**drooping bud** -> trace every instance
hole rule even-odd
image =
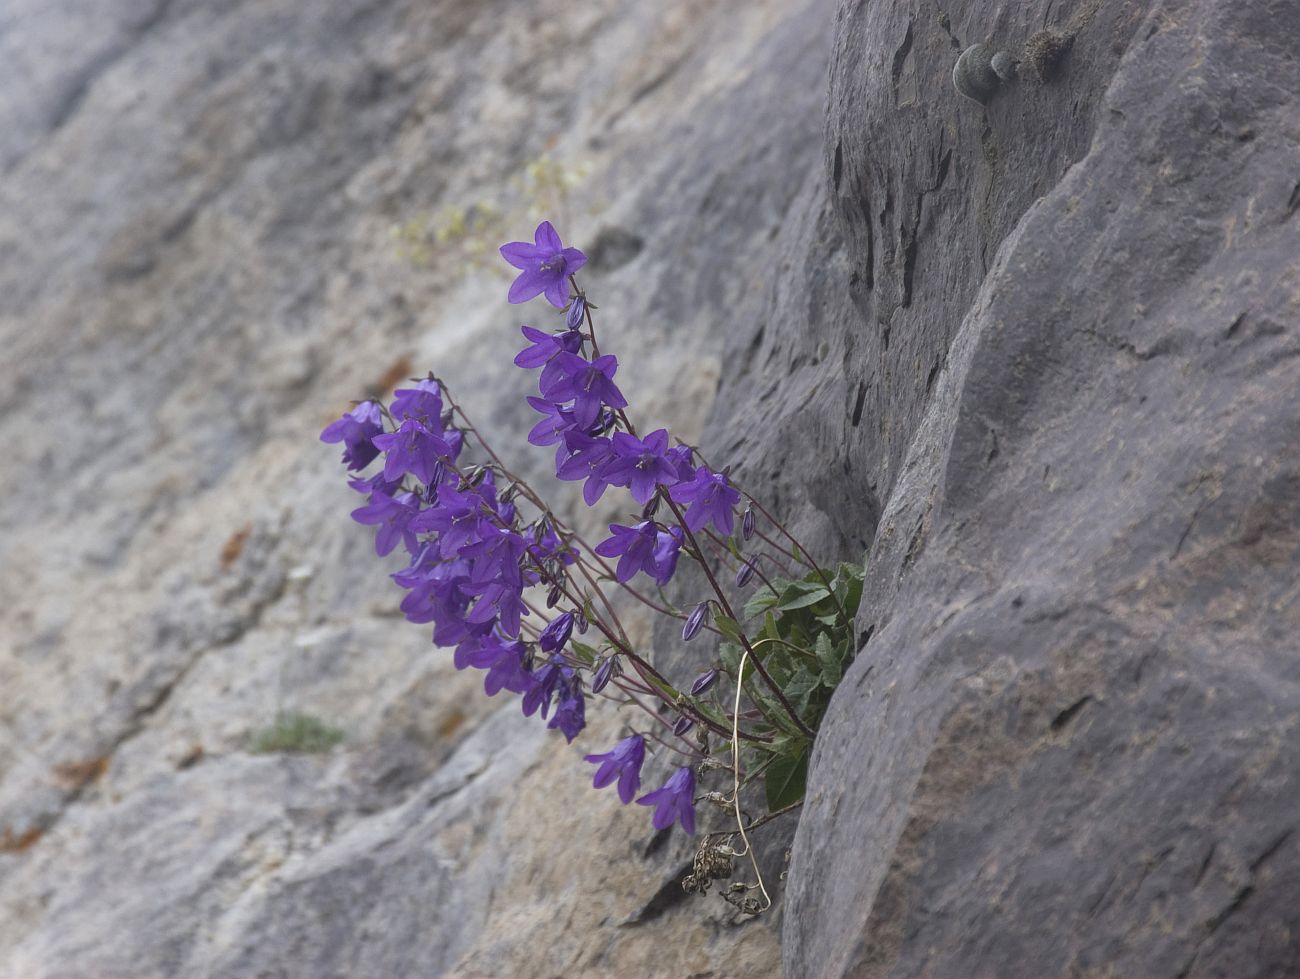
[[[613,410],[606,408],[601,413],[596,422],[588,429],[586,433],[589,437],[597,438],[603,435],[613,428],[617,417]]]
[[[601,662],[595,671],[591,686],[592,693],[599,693],[608,685],[614,674],[616,657],[612,656]]]
[[[752,579],[755,568],[754,564],[751,560],[747,560],[742,563],[735,576],[735,583],[737,587],[743,587]]]
[[[562,648],[569,639],[574,625],[574,617],[572,613],[566,612],[553,619],[545,628],[539,636],[539,644],[544,652],[555,652]]]
[[[580,635],[585,635],[588,629],[589,624],[585,612],[580,610],[575,613],[575,625],[577,630]]]
[[[752,506],[747,506],[742,517],[742,536],[745,541],[749,540],[753,537],[755,530],[755,518]]]
[[[709,611],[710,601],[704,601],[697,605],[686,619],[682,632],[682,639],[687,642],[691,641],[702,629]]]
[[[559,585],[554,585],[548,592],[545,604],[548,609],[553,608],[560,601],[563,596],[563,591]]]
[[[566,316],[566,324],[570,330],[575,330],[579,328],[583,322],[585,313],[586,305],[585,298],[579,294],[573,299]]]
[[[685,735],[695,724],[695,720],[691,717],[687,715],[681,715],[674,725],[673,730],[674,735],[679,736]]]
[[[716,669],[710,669],[696,678],[692,685],[690,692],[692,696],[698,696],[706,692],[713,687],[719,676],[719,671]]]
[[[643,508],[642,513],[642,521],[653,519],[659,508],[661,496],[657,493],[650,498]]]

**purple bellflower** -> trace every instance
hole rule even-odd
[[[574,429],[575,422],[572,411],[540,398],[530,396],[526,399],[531,407],[546,416],[538,422],[528,434],[527,439],[532,445],[545,446],[560,443],[560,447],[557,451],[557,467],[568,453],[563,444],[564,435]]]
[[[558,705],[554,714],[548,724],[548,729],[558,729],[564,734],[566,741],[571,743],[585,727],[585,706],[583,694],[579,683],[575,680],[568,682],[561,692]]]
[[[524,716],[531,716],[540,709],[540,716],[545,719],[549,712],[552,700],[564,677],[565,669],[558,658],[554,658],[532,673],[534,683],[528,692],[524,694],[521,707]]]
[[[605,468],[604,477],[609,483],[628,487],[631,494],[638,504],[645,505],[655,493],[658,486],[671,486],[679,481],[677,469],[667,455],[669,437],[666,430],[660,429],[649,434],[642,440],[622,431],[612,435],[612,446],[615,459]]]
[[[677,484],[670,491],[673,501],[690,504],[684,516],[686,525],[694,534],[711,521],[721,534],[731,536],[734,527],[733,509],[741,498],[740,493],[731,486],[725,474],[713,472],[705,466],[700,466],[690,481]]]
[[[377,491],[370,496],[367,506],[352,510],[351,516],[356,522],[368,525],[378,525],[375,542],[376,555],[383,557],[393,551],[399,542],[404,542],[408,550],[413,553],[419,550],[419,542],[414,532],[409,529],[410,522],[418,514],[418,499],[412,493],[403,493],[393,496]]]
[[[320,440],[327,443],[344,442],[342,460],[350,470],[362,470],[379,455],[379,449],[374,446],[371,439],[383,432],[381,408],[375,401],[364,401],[325,428],[320,435]]]
[[[639,805],[652,805],[656,806],[652,819],[655,830],[663,830],[679,820],[684,832],[694,835],[694,804],[695,778],[691,767],[680,767],[661,788],[647,794],[636,800]]]
[[[412,523],[412,529],[421,532],[433,532],[439,535],[438,544],[442,557],[453,557],[464,547],[481,541],[485,535],[496,528],[486,508],[484,499],[476,491],[461,492],[446,484],[439,488],[437,505],[424,510]]]
[[[421,421],[434,435],[442,436],[442,416],[443,406],[439,384],[429,378],[418,382],[414,388],[400,389],[396,390],[390,407],[390,415],[399,421],[411,418]]]
[[[611,482],[606,475],[608,468],[614,457],[611,440],[605,437],[590,437],[575,431],[565,433],[564,440],[567,457],[557,466],[556,477],[565,480],[585,479],[583,498],[588,506],[595,505]]]
[[[656,560],[657,536],[656,525],[651,521],[643,521],[632,527],[612,523],[610,527],[613,536],[596,545],[595,552],[603,557],[612,558],[619,557],[614,577],[621,583],[627,581],[642,571],[654,578],[659,574],[659,568]]]
[[[587,762],[599,765],[593,780],[593,787],[599,789],[607,786],[617,779],[619,797],[623,805],[629,804],[640,789],[640,774],[645,754],[645,743],[642,735],[633,735],[617,743],[610,751],[602,754],[591,754],[584,756]]]
[[[512,242],[502,246],[499,252],[507,262],[521,271],[509,290],[508,301],[513,304],[521,303],[542,294],[556,308],[563,309],[569,300],[567,277],[584,266],[587,258],[579,249],[565,248],[558,234],[549,221],[544,221],[536,229],[534,243]]]
[[[448,443],[414,418],[406,418],[396,432],[374,436],[373,444],[386,453],[384,475],[387,480],[396,479],[409,472],[426,485],[435,483],[440,471],[439,459],[452,456],[452,450]]]
[[[525,646],[519,641],[504,642],[493,636],[488,636],[480,642],[478,650],[467,655],[468,665],[489,670],[484,680],[484,688],[488,696],[494,696],[503,688],[519,694],[526,693],[535,681],[531,674],[524,668],[523,661]]]
[[[576,425],[583,430],[590,428],[600,416],[603,404],[616,409],[626,408],[628,403],[613,380],[617,367],[617,359],[612,355],[603,355],[590,362],[577,354],[562,352],[555,356],[548,366],[549,377],[544,374],[539,383],[543,398],[558,403],[572,401]]]
[[[656,570],[652,575],[657,584],[664,586],[674,576],[684,535],[680,528],[675,526],[665,530],[661,529],[657,531],[656,537],[655,560]]]
[[[520,328],[525,338],[531,341],[532,345],[522,351],[515,357],[514,362],[518,367],[530,369],[543,366],[557,354],[561,352],[576,353],[581,349],[582,337],[577,330],[569,330],[556,334],[546,333],[525,325]]]

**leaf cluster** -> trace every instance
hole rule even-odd
[[[796,580],[777,579],[759,589],[743,607],[747,626],[721,616],[714,622],[727,638],[719,648],[724,669],[734,681],[738,675],[744,647],[742,635],[749,637],[750,648],[808,729],[816,732],[834,691],[855,654],[854,620],[862,595],[865,565],[841,564],[833,575],[816,569]],[[745,767],[750,774],[763,773],[769,812],[797,803],[803,797],[812,742],[793,720],[747,661],[743,681],[743,692],[760,718],[749,728],[755,733],[772,737],[768,743],[748,742]]]

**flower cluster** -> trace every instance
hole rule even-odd
[[[582,483],[582,498],[590,507],[612,488],[630,497],[632,519],[609,524],[607,537],[591,546],[555,516],[540,495],[506,468],[433,374],[395,392],[389,404],[363,401],[320,433],[322,441],[342,444],[351,487],[367,499],[351,516],[375,529],[375,552],[381,557],[403,548],[408,563],[390,577],[405,593],[399,607],[409,621],[430,627],[433,644],[451,649],[455,668],[481,670],[486,694],[517,694],[524,716],[537,715],[571,742],[585,728],[588,698],[604,698],[648,714],[650,727],[632,731],[606,752],[589,754],[596,789],[616,784],[619,801],[653,807],[652,825],[660,831],[677,822],[688,834],[696,831],[696,776],[718,768],[732,773],[732,806],[742,785],[767,770],[769,809],[786,811],[790,792],[803,793],[798,776],[814,733],[802,716],[820,710],[833,683],[809,671],[810,660],[838,676],[845,653],[814,632],[833,623],[849,635],[848,588],[809,562],[787,530],[773,524],[793,545],[789,556],[815,570],[801,581],[774,583],[760,567],[764,562],[784,571],[783,553],[740,553],[757,531],[752,499],[741,513],[742,495],[725,470],[718,471],[662,428],[640,435],[627,414],[629,402],[617,383],[618,359],[599,350],[591,305],[573,275],[587,262],[582,252],[565,246],[549,221],[540,224],[532,242],[511,242],[499,251],[519,272],[507,296],[513,304],[541,296],[565,315],[562,329],[550,331],[522,325],[525,343],[514,364],[537,373],[537,392],[526,401],[540,417],[526,438],[532,445],[553,449],[556,478]],[[708,630],[723,639],[717,660],[680,689],[635,650],[605,589],[620,589],[657,611],[681,619],[684,642]],[[642,575],[661,589],[673,578],[683,555],[703,569],[713,594],[685,611],[637,592]],[[730,567],[736,589],[762,577],[759,611],[767,614],[764,639],[749,640],[713,565]],[[639,796],[643,762],[661,747],[685,758],[660,787]],[[715,686],[724,674],[736,685],[735,700],[724,705]],[[764,642],[803,651],[799,665],[785,652],[758,652]],[[753,764],[741,761],[740,742],[760,753]],[[794,623],[780,636],[772,612]],[[730,764],[711,756],[730,745]],[[477,443],[488,461],[473,463]],[[750,710],[740,711],[741,692],[749,697]],[[755,674],[766,692],[754,691]]]
[[[571,580],[570,567],[584,558],[580,547],[560,534],[560,524],[544,509],[525,523],[511,487],[501,492],[498,467],[462,464],[468,429],[440,382],[431,376],[395,393],[390,405],[364,401],[321,432],[322,441],[344,444],[343,463],[358,473],[382,457],[381,471],[349,482],[367,501],[351,513],[355,521],[376,527],[375,550],[382,557],[403,546],[409,565],[390,576],[406,593],[399,608],[411,623],[430,624],[435,645],[452,648],[455,667],[485,670],[484,689],[490,697],[505,689],[520,696],[524,715],[539,714],[571,742],[585,726],[586,691],[581,673],[589,669],[593,693],[620,674],[615,654],[599,663],[585,662],[570,643],[574,630],[586,633],[590,603]],[[585,296],[568,292],[572,276],[587,260],[580,250],[565,247],[549,221],[542,223],[533,243],[515,242],[501,247],[503,257],[521,271],[508,294],[512,304],[541,295],[567,313],[565,328],[554,333],[522,326],[527,345],[514,360],[522,368],[539,369],[538,394],[527,401],[542,417],[527,437],[531,444],[555,448],[555,474],[561,480],[582,480],[585,503],[595,504],[609,487],[624,488],[645,513],[635,525],[612,524],[609,537],[591,549],[595,555],[617,561],[612,577],[622,584],[643,573],[662,587],[672,578],[687,534],[711,526],[730,535],[739,494],[724,475],[694,462],[692,448],[672,444],[664,428],[639,438],[622,411],[629,405],[615,381],[617,358],[597,353]],[[609,754],[587,756],[601,765],[594,782],[600,788],[617,778],[622,802],[631,802],[639,785],[646,739],[638,733],[622,741]],[[653,823],[660,829],[675,820],[692,833],[694,777],[683,767],[660,789],[637,800],[656,807]],[[687,506],[681,526],[657,521],[654,515],[660,496]],[[547,589],[546,607],[570,606],[545,622],[529,622],[541,614],[525,596],[538,586]]]

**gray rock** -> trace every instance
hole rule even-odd
[[[348,403],[435,368],[530,475],[545,471],[548,454],[522,448],[529,378],[512,366],[520,324],[547,313],[505,305],[506,271],[479,254],[530,232],[544,212],[594,257],[586,284],[603,309],[602,342],[621,357],[619,380],[644,421],[698,439],[739,301],[771,274],[772,237],[792,219],[794,175],[818,168],[832,4],[827,0],[663,4],[382,0],[134,3],[61,1],[8,4],[0,25],[0,439],[0,602],[0,975],[17,977],[264,976],[776,974],[776,920],[740,922],[717,897],[688,903],[678,884],[690,843],[651,832],[647,811],[592,791],[583,755],[618,735],[618,719],[599,719],[575,746],[481,695],[481,677],[457,673],[424,631],[403,621],[368,532],[346,519],[357,500],[319,430]],[[307,713],[346,734],[328,755],[250,755],[251,739],[283,712]],[[431,247],[426,232],[447,207],[488,215],[500,222],[448,248]],[[540,159],[571,188],[566,200],[517,187]]]
[[[1296,567],[1300,546],[1296,185],[1300,15],[1284,5],[1193,0],[944,5],[788,2],[296,3],[29,3],[13,3],[0,24],[0,431],[7,453],[0,474],[0,975],[17,977],[723,975],[788,976],[1283,976],[1298,962]],[[487,430],[509,441],[530,424],[513,367],[519,317],[477,254],[497,236],[439,249],[420,236],[424,216],[454,205],[524,234],[538,202],[508,189],[544,156],[578,187],[546,207],[568,238],[591,249],[590,287],[638,416],[694,440],[713,405],[704,445],[826,559],[871,557],[857,657],[824,722],[793,847],[785,906],[755,923],[677,886],[691,849],[679,836],[649,837],[645,812],[591,792],[582,754],[618,735],[618,718],[599,719],[574,747],[485,697],[400,616],[334,459],[315,434],[347,402],[432,367],[449,379]],[[950,82],[960,52],[983,39],[1022,62],[1024,79],[981,107],[961,100]],[[308,712],[347,733],[331,754],[252,756],[249,738],[282,711]],[[773,823],[759,847],[778,866],[793,827]],[[656,642],[666,663],[688,662],[680,645]]]
[[[861,649],[823,723],[792,858],[782,945],[787,976],[1288,976],[1300,961],[1300,855],[1296,560],[1300,553],[1300,456],[1296,200],[1300,11],[1279,5],[1176,0],[1149,4],[948,5],[944,18],[914,4],[843,4],[832,71],[825,190],[810,180],[800,222],[782,235],[782,279],[754,309],[757,329],[730,344],[746,370],[724,381],[713,430],[734,445],[752,479],[768,481],[814,542],[847,553],[869,540],[871,571],[860,619]],[[1074,43],[1051,83],[1015,86],[981,110],[959,100],[947,80],[956,53],[974,37],[1019,38],[1046,22]]]

